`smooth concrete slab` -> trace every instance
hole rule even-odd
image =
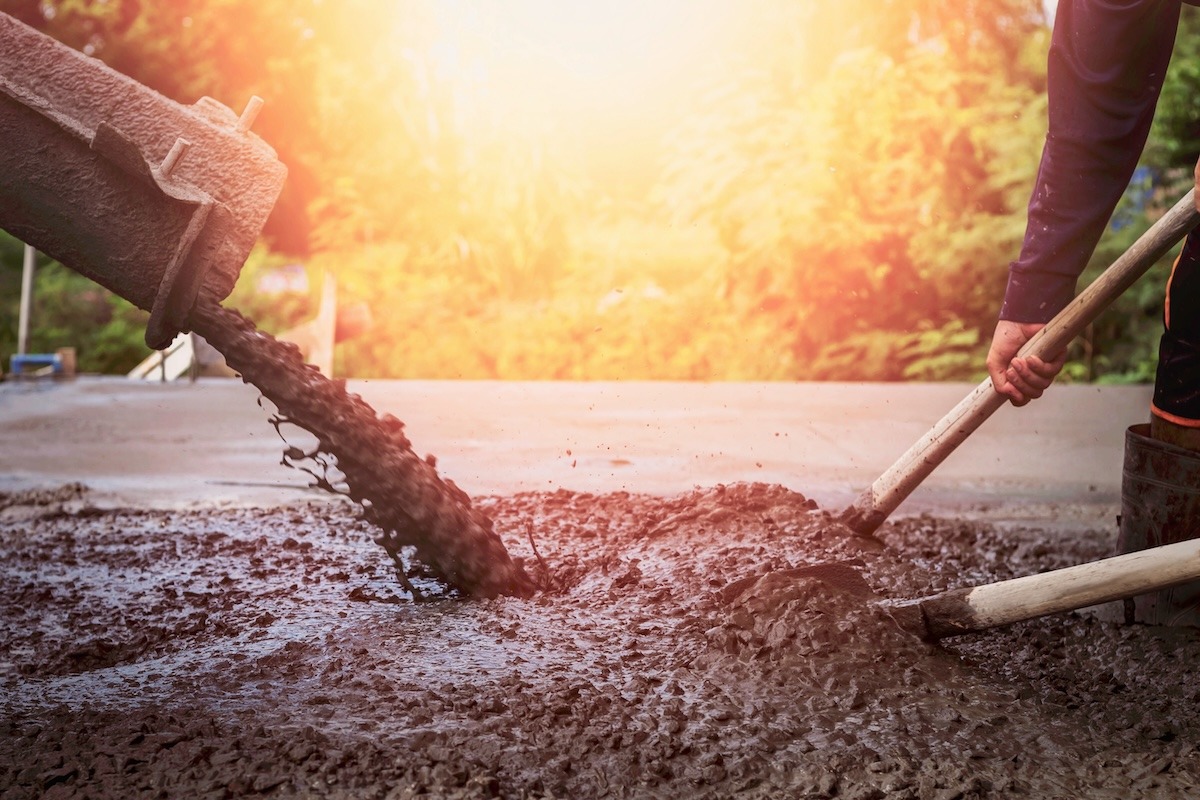
[[[973,387],[965,384],[350,381],[348,386],[377,408],[401,418],[419,454],[436,454],[440,471],[475,496],[553,489],[671,494],[720,483],[760,481],[785,485],[831,508],[847,505]],[[0,383],[0,491],[81,481],[111,502],[155,507],[286,502],[308,494],[307,476],[279,465],[282,442],[268,423],[257,390],[231,378],[169,384],[85,377],[73,381]],[[1147,418],[1151,387],[1062,386],[1024,409],[1003,408],[937,470],[899,511],[903,514],[929,510],[1002,509],[1005,517],[1044,516],[1059,504],[1084,504],[1110,510],[1119,497],[1124,428]]]

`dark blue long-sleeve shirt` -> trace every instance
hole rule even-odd
[[[1047,322],[1073,299],[1077,282],[1131,176],[1144,147],[1173,47],[1180,13],[1180,0],[1060,0],[1050,47],[1048,74],[1049,128],[1028,212],[1027,226],[1021,254],[1010,266],[1009,280],[1000,319],[1018,322]]]

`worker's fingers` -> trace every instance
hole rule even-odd
[[[1030,359],[1019,358],[1012,361],[1011,366],[1019,379],[1019,385],[1037,390],[1039,394],[1049,387],[1058,371],[1050,369],[1043,363],[1035,366]]]
[[[1056,377],[1061,368],[1061,363],[1047,362],[1036,356],[1030,356],[1026,358],[1014,360],[1014,366],[1019,364],[1031,374],[1042,380],[1051,381]]]
[[[1006,374],[1007,381],[1018,391],[1022,398],[1026,401],[1039,398],[1049,382],[1035,376],[1023,365],[1018,366],[1019,361],[1015,359]]]
[[[987,366],[994,390],[998,393],[1008,398],[1013,405],[1018,407],[1026,405],[1030,400],[1009,378],[1007,374],[1010,370],[1009,361],[1002,362],[998,359],[989,358]]]
[[[1031,398],[1027,397],[1007,376],[1007,369],[1001,367],[991,373],[993,387],[996,392],[1008,398],[1012,405],[1019,407],[1027,404]]]
[[[999,393],[1011,396],[1011,390],[1008,386],[1009,382],[1006,375],[1010,365],[1012,355],[994,347],[987,359],[986,367],[991,378],[994,389]]]
[[[1030,355],[1025,359],[1031,368],[1040,375],[1054,377],[1062,370],[1066,360],[1066,352],[1062,351],[1055,358],[1048,360],[1043,359],[1035,355]]]
[[[1031,400],[1040,396],[1061,367],[1061,363],[1049,362],[1039,359],[1035,365],[1022,364],[1019,368],[1014,365],[1025,360],[1015,358],[1020,348],[1044,326],[1036,323],[1020,323],[1002,320],[997,323],[986,361],[987,369],[996,392],[1008,398],[1014,406],[1024,406]]]
[[[1023,405],[1024,397],[1011,384],[1008,380],[1005,374],[1007,369],[1003,366],[993,367],[989,364],[989,372],[994,390],[998,393],[1007,397],[1012,401],[1014,405]]]
[[[1013,383],[1009,382],[1000,393],[1009,398],[1009,402],[1015,407],[1022,407],[1028,404],[1033,398],[1027,396],[1018,389]]]
[[[1065,354],[1061,354],[1053,360],[1047,361],[1036,356],[1013,358],[1004,369],[993,369],[994,364],[989,364],[989,371],[992,376],[993,385],[997,392],[1007,397],[1014,406],[1021,407],[1042,396],[1061,370],[1065,360]]]

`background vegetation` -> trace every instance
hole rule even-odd
[[[1010,262],[1017,252],[1044,131],[1047,24],[1040,0],[696,0],[597,4],[474,0],[205,0],[153,3],[136,0],[0,0],[0,8],[184,103],[208,94],[239,110],[252,93],[269,100],[256,128],[291,170],[285,192],[230,301],[276,332],[301,321],[316,307],[312,295],[265,293],[262,279],[281,264],[303,262],[314,288],[327,271],[336,274],[343,303],[369,303],[375,323],[371,333],[338,346],[337,373],[365,377],[552,379],[944,380],[978,378]],[[1200,20],[1188,8],[1155,128],[1138,177],[1088,270],[1092,276],[1116,256],[1187,186],[1200,143]],[[32,350],[74,345],[84,371],[123,371],[142,357],[145,314],[55,264],[39,269]],[[1074,345],[1067,375],[1076,380],[1143,381],[1153,377],[1166,264],[1162,264]],[[19,245],[0,233],[0,358],[13,352],[20,267]]]

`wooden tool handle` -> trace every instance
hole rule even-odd
[[[862,535],[871,535],[907,496],[997,409],[1005,403],[1006,398],[995,391],[989,378],[981,383],[905,453],[843,512],[841,519],[850,528]],[[1107,307],[1200,222],[1192,189],[1179,201],[1099,277],[1018,351],[1021,356],[1035,355],[1048,360],[1061,351]]]
[[[901,605],[907,607],[918,606],[923,617],[927,637],[936,639],[980,630],[1156,591],[1200,578],[1200,538],[1112,557],[1081,565],[970,588],[960,589]]]

